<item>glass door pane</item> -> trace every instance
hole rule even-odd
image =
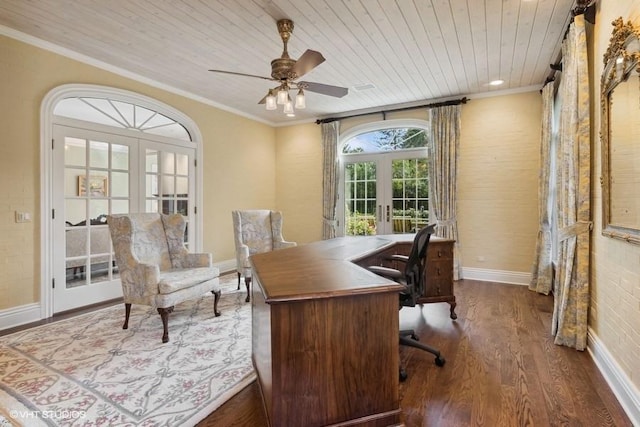
[[[409,233],[414,233],[428,224],[429,218],[428,166],[427,159],[423,158],[411,158],[409,159],[395,159],[391,161],[392,175],[391,183],[392,217],[392,233],[396,234]]]
[[[193,218],[194,213],[190,202],[193,198],[194,170],[191,166],[196,152],[190,149],[149,143],[145,145],[145,158],[144,162],[145,172],[145,212],[158,212],[166,214],[180,213],[187,219],[187,229],[185,235],[185,245],[189,247],[190,235],[195,231],[189,225]]]
[[[57,125],[54,128],[54,157],[58,166],[54,172],[53,196],[55,209],[54,226],[54,266],[56,282],[54,288],[54,313],[119,297],[122,293],[107,223],[107,214],[128,212],[131,206],[131,146],[135,140]]]
[[[345,211],[345,235],[369,235],[376,234],[377,221],[381,213],[377,212],[377,166],[375,161],[357,162],[347,163],[344,165],[345,171],[344,189]]]

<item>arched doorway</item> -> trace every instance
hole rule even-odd
[[[42,184],[42,318],[56,313],[120,297],[121,291],[117,269],[114,262],[106,219],[109,214],[131,212],[182,213],[188,220],[187,246],[195,250],[200,250],[201,222],[196,212],[201,199],[201,173],[197,168],[201,142],[199,130],[193,121],[177,110],[156,100],[131,92],[106,87],[85,85],[65,85],[52,90],[42,102],[42,140],[41,144]]]

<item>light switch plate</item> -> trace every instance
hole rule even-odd
[[[22,223],[31,222],[31,216],[29,212],[25,212],[15,211],[15,222],[18,223]]]

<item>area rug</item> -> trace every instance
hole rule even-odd
[[[133,306],[128,329],[123,331],[124,307],[119,305],[69,319],[37,327],[0,338],[0,425],[55,426],[193,426],[255,379],[251,358],[251,306],[243,301],[247,294],[235,290],[235,283],[227,281],[219,304],[220,318],[213,315],[213,295],[209,294],[197,300],[178,304],[169,318],[169,343],[161,344],[162,323],[156,311],[144,306]]]

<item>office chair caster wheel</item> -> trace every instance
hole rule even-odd
[[[436,366],[441,367],[445,364],[446,360],[441,356],[440,355],[435,358],[435,362]]]
[[[407,378],[407,374],[405,370],[401,368],[399,371],[399,380],[400,382],[404,382]]]

